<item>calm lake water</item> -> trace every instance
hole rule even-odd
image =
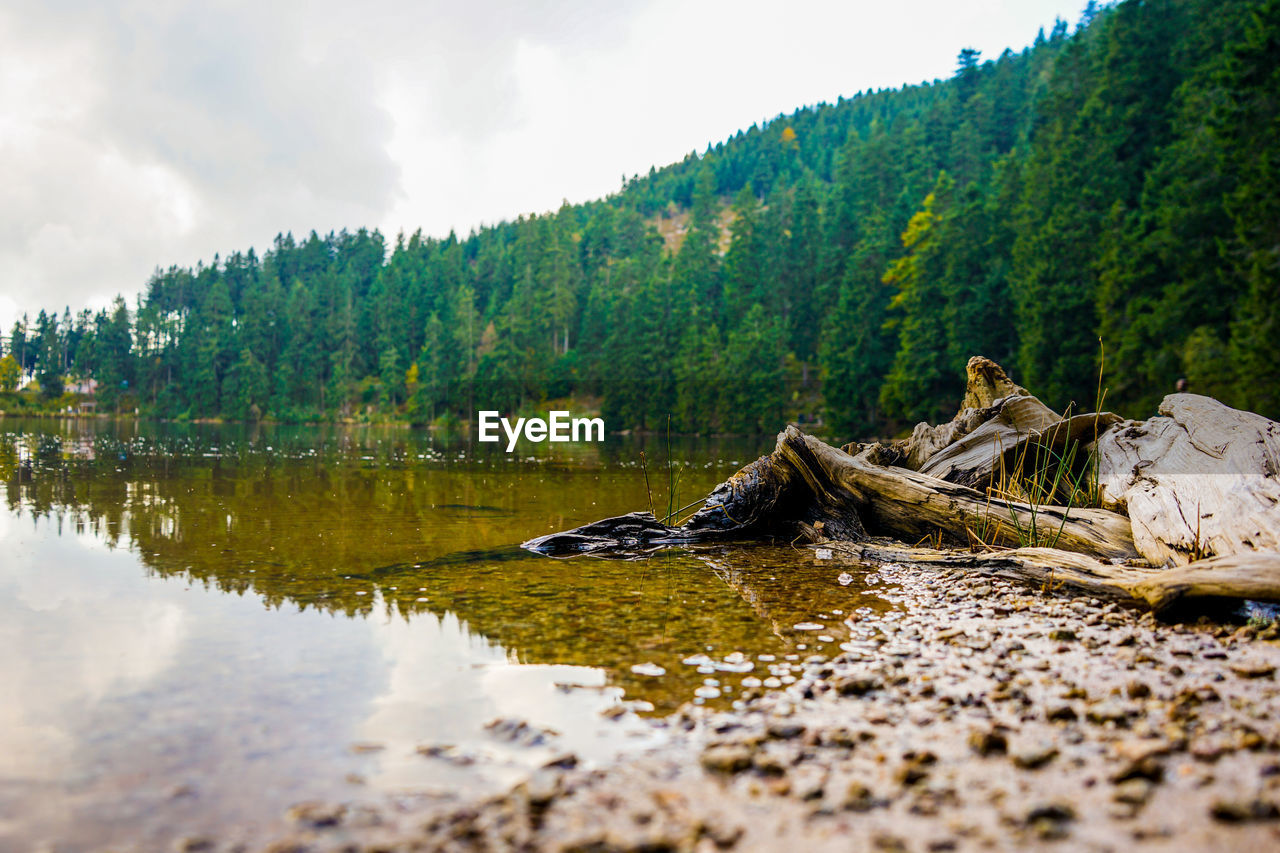
[[[48,843],[58,850],[167,848],[182,836],[211,835],[225,842],[273,832],[288,806],[311,798],[352,802],[456,796],[493,790],[565,751],[592,763],[657,742],[662,734],[640,720],[694,700],[726,705],[753,679],[786,678],[786,666],[816,652],[834,653],[858,607],[889,608],[873,589],[783,542],[665,551],[646,560],[548,559],[518,549],[522,540],[648,505],[638,454],[646,450],[657,499],[665,508],[665,441],[612,437],[603,445],[523,444],[510,456],[498,446],[407,430],[30,421],[0,418],[0,646],[0,849],[25,849]],[[679,488],[686,504],[773,445],[764,438],[731,442],[680,440],[671,454],[688,465]],[[601,714],[621,703],[641,716]]]

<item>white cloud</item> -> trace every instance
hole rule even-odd
[[[1057,15],[1074,18],[1078,3],[1065,0],[872,3],[801,3],[640,1],[602,4],[566,0],[470,4],[379,0],[358,8],[335,0],[265,4],[234,0],[178,4],[67,1],[9,3],[0,13],[0,123],[0,322],[6,330],[19,311],[105,305],[118,291],[132,298],[155,267],[211,260],[214,253],[266,247],[277,232],[369,227],[440,234],[602,195],[617,189],[621,175],[647,171],[794,107],[874,88],[950,75],[959,48],[973,45],[992,58],[1005,46],[1022,47]]]

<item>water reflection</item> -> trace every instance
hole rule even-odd
[[[638,441],[575,446],[521,446],[516,455],[410,431],[118,424],[105,422],[31,423],[0,419],[0,471],[7,507],[0,515],[0,642],[13,651],[0,662],[0,684],[11,701],[0,704],[0,837],[68,839],[69,826],[87,840],[168,842],[175,834],[267,826],[291,803],[310,797],[353,799],[398,790],[429,796],[498,784],[559,750],[601,759],[629,741],[598,713],[623,697],[670,711],[713,678],[730,702],[744,679],[769,675],[762,669],[730,674],[682,662],[696,655],[802,656],[845,638],[841,620],[859,606],[885,607],[879,598],[839,584],[832,569],[787,545],[666,551],[644,561],[552,560],[522,552],[511,543],[644,505]],[[675,453],[700,463],[683,476],[685,495],[699,495],[767,447],[683,442]],[[558,732],[532,748],[496,738],[482,723],[507,716]]]

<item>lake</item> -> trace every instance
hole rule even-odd
[[[691,700],[727,707],[744,688],[785,684],[804,656],[835,652],[859,608],[889,609],[873,587],[786,543],[746,543],[661,551],[644,560],[549,559],[519,549],[527,538],[648,506],[640,453],[645,451],[655,502],[666,508],[666,440],[611,436],[604,444],[520,444],[512,455],[496,445],[408,429],[166,424],[105,421],[31,421],[0,418],[0,644],[0,848],[51,845],[58,850],[161,848],[192,835],[253,839],[277,829],[290,805],[312,799],[352,802],[455,797],[494,791],[567,752],[590,764],[660,742],[662,729],[647,723]],[[773,445],[771,436],[748,440],[672,440],[670,456],[684,464],[678,493],[687,504]]]

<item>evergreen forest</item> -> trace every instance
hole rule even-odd
[[[158,269],[138,295],[100,312],[43,311],[3,335],[0,408],[19,406],[26,378],[46,403],[70,400],[69,383],[95,380],[98,408],[168,418],[311,420],[398,419],[417,424],[471,418],[478,408],[526,412],[556,400],[599,409],[609,427],[728,433],[775,431],[788,420],[824,425],[837,438],[885,435],[955,414],[969,355],[993,357],[1054,408],[1092,409],[1102,375],[1107,409],[1147,417],[1176,385],[1280,418],[1280,0],[1127,0],[1107,7],[1090,3],[1074,26],[1061,21],[1025,50],[988,58],[964,48],[949,79],[862,94],[779,116],[674,164],[632,177],[607,198],[440,239],[416,234],[389,239],[373,229],[278,237],[265,251],[236,251],[190,268]]]

